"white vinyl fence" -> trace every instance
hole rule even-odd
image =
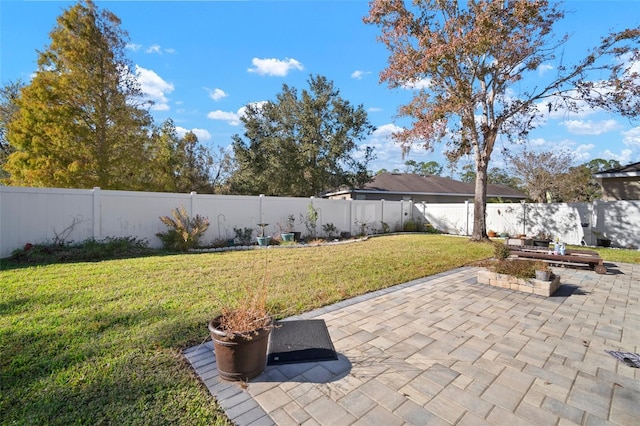
[[[167,230],[158,217],[169,215],[173,209],[183,205],[191,217],[198,214],[209,218],[210,225],[202,241],[206,244],[219,240],[226,240],[235,237],[234,228],[251,228],[256,233],[259,223],[268,223],[266,230],[267,236],[279,234],[278,223],[283,223],[289,214],[295,217],[295,230],[305,235],[309,234],[303,220],[311,203],[318,212],[316,234],[324,237],[323,226],[332,223],[339,232],[358,234],[363,227],[370,234],[382,231],[384,221],[392,231],[401,230],[405,221],[412,219],[429,222],[438,229],[456,235],[471,235],[473,228],[473,204],[414,204],[406,201],[372,201],[252,196],[233,196],[198,194],[157,193],[124,191],[30,188],[0,186],[0,257],[9,256],[13,250],[21,248],[27,243],[49,243],[61,240],[79,242],[88,238],[131,237],[146,239],[152,247],[160,247],[161,243],[156,233]],[[586,204],[531,204],[511,203],[487,205],[488,228],[500,232],[533,235],[541,231],[549,233],[567,243],[595,245],[597,235],[604,235],[613,241],[614,246],[640,248],[640,201],[600,202]]]
[[[492,203],[487,205],[487,230],[493,230],[499,233],[505,232],[511,235],[523,234],[531,236],[543,232],[568,244],[596,245],[596,238],[606,238],[612,240],[612,245],[617,247],[636,248],[640,247],[640,201],[597,201],[590,203],[564,203],[542,204],[520,203]],[[421,216],[435,227],[448,233],[459,235],[470,235],[473,229],[473,202],[461,204],[426,204],[418,203],[415,207]]]
[[[411,203],[394,201],[361,201],[255,196],[227,196],[223,195],[160,193],[102,190],[98,187],[91,190],[9,187],[0,187],[0,257],[8,257],[13,250],[21,248],[27,243],[50,243],[58,241],[79,242],[89,238],[102,239],[108,237],[134,237],[147,240],[152,247],[161,247],[161,241],[155,234],[168,229],[159,221],[159,216],[169,216],[173,209],[183,205],[190,216],[201,215],[209,218],[210,225],[202,240],[206,244],[235,237],[234,229],[250,228],[255,238],[259,223],[267,223],[265,230],[267,235],[279,235],[278,223],[283,223],[290,214],[295,218],[294,230],[306,235],[311,234],[304,222],[310,203],[319,212],[315,234],[324,237],[323,225],[333,224],[339,234],[345,231],[356,235],[363,227],[369,234],[381,231],[383,227],[382,222],[388,224],[392,230],[401,229],[404,221],[411,217]]]

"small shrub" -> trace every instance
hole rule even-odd
[[[496,262],[490,269],[497,273],[514,276],[518,278],[535,278],[535,261],[517,259],[513,260],[508,260],[504,259]]]
[[[505,244],[499,242],[495,242],[494,245],[494,255],[496,259],[507,259],[510,255],[510,251],[509,247]]]
[[[9,264],[21,265],[44,264],[85,261],[95,261],[107,259],[139,256],[151,253],[146,240],[133,237],[107,237],[102,240],[90,238],[78,244],[66,243],[61,243],[57,240],[48,244],[27,244],[24,249],[14,250],[8,260]]]
[[[316,238],[316,230],[317,222],[319,214],[319,210],[315,208],[312,203],[309,203],[307,209],[307,213],[306,217],[301,215],[301,220],[305,225],[306,229],[307,227],[308,235],[312,238]]]
[[[424,231],[429,234],[442,234],[442,231],[439,230],[429,223],[425,223],[424,226]]]
[[[172,211],[172,217],[166,216],[160,217],[160,221],[167,226],[168,231],[156,234],[161,240],[165,248],[169,250],[185,251],[197,247],[200,239],[209,226],[209,222],[208,218],[198,215],[191,219],[182,205]]]
[[[358,229],[357,234],[360,237],[367,235],[367,222],[356,219],[354,222],[354,226]]]
[[[235,238],[235,242],[238,244],[243,245],[247,245],[251,244],[252,236],[254,231],[250,228],[244,227],[246,228],[236,228],[234,227]]]
[[[417,232],[419,228],[419,222],[416,221],[412,219],[410,219],[403,223],[403,231],[406,232]]]
[[[324,233],[328,240],[329,239],[333,239],[335,237],[334,236],[338,235],[338,230],[334,225],[333,223],[327,223],[322,226]]]
[[[386,222],[382,221],[381,222],[381,233],[386,234],[390,233],[391,231],[390,227]]]

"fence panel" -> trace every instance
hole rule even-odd
[[[339,232],[348,232],[352,234],[382,232],[385,223],[391,231],[400,231],[407,220],[416,219],[429,222],[438,229],[455,235],[471,235],[473,228],[473,203],[445,204],[414,204],[409,201],[335,200],[308,198],[157,193],[122,191],[34,188],[0,187],[0,257],[9,256],[11,252],[27,243],[50,243],[58,239],[80,242],[88,238],[123,237],[136,237],[148,240],[152,247],[160,247],[161,243],[156,233],[167,230],[158,217],[168,215],[174,209],[182,204],[190,215],[200,214],[209,218],[210,225],[202,240],[206,244],[235,237],[234,229],[251,228],[255,237],[260,223],[268,223],[265,229],[267,236],[280,234],[279,225],[291,214],[295,219],[294,230],[309,235],[305,222],[310,204],[319,212],[315,233],[324,237],[324,226],[331,223]],[[487,205],[487,229],[514,234],[534,235],[541,232],[550,234],[569,244],[595,245],[596,238],[608,237],[616,247],[640,247],[640,201],[600,201],[592,203],[561,204],[493,203]]]
[[[6,257],[15,249],[22,247],[27,242],[41,242],[52,243],[59,239],[70,241],[82,241],[93,236],[93,191],[87,190],[52,189],[10,187],[0,187],[0,257]]]

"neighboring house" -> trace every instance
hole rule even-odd
[[[422,202],[431,203],[456,203],[474,199],[475,184],[462,182],[448,178],[435,175],[422,175],[411,173],[382,173],[374,177],[373,181],[361,188],[341,190],[325,194],[323,198],[338,199],[371,200],[378,200],[383,199],[391,201],[410,200],[416,203]],[[500,200],[504,202],[525,200],[527,196],[519,191],[503,185],[488,184],[487,189],[487,200]]]
[[[607,170],[592,175],[601,185],[603,190],[602,195],[603,200],[611,201],[618,200],[640,200],[640,162],[621,167]]]

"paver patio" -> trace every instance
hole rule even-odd
[[[604,350],[640,353],[640,265],[608,263],[606,276],[588,270],[553,268],[561,277],[562,286],[554,296],[547,297],[479,284],[476,280],[478,268],[466,267],[385,289],[306,313],[290,319],[320,318],[325,320],[339,357],[338,361],[268,366],[262,375],[250,381],[246,390],[237,384],[222,382],[218,378],[211,342],[186,350],[185,355],[201,379],[234,423],[241,425],[497,425],[640,424],[640,369],[627,366],[608,354]]]

